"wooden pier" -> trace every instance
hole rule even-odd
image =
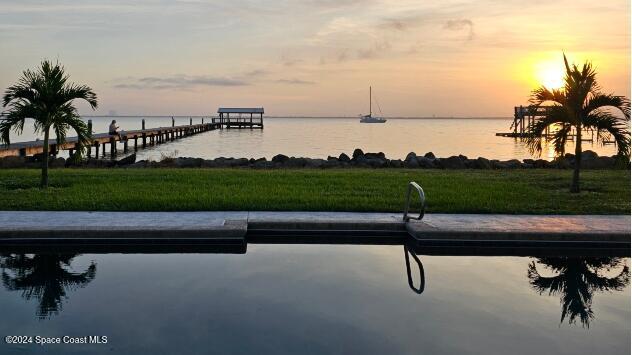
[[[528,106],[520,106],[514,107],[514,118],[511,126],[512,132],[502,132],[496,133],[496,136],[516,138],[525,138],[529,135],[528,128],[536,119],[547,115],[553,106],[540,106],[530,105]],[[591,129],[584,129],[582,141],[592,142],[595,137],[595,132]],[[553,132],[551,132],[551,127],[547,127],[545,131],[541,136],[548,138],[554,136]],[[577,134],[573,131],[568,134],[569,140],[573,141]]]
[[[262,129],[264,128],[263,119],[264,110],[263,106],[258,108],[218,108],[219,120],[220,127],[229,129],[234,128],[242,129],[243,128],[251,128],[249,129],[257,128]]]
[[[99,152],[103,158],[108,150],[111,158],[115,158],[119,151],[117,147],[118,143],[122,143],[123,147],[122,151],[125,155],[131,149],[137,150],[142,148],[172,141],[177,139],[221,128],[220,123],[213,119],[209,122],[205,123],[202,117],[202,123],[194,125],[191,118],[189,124],[177,126],[172,118],[172,127],[145,128],[145,119],[142,120],[142,129],[138,130],[121,131],[119,135],[110,135],[106,133],[93,134],[91,144],[86,148],[87,157],[92,157],[99,158]],[[44,143],[41,139],[36,141],[20,142],[9,145],[0,145],[0,157],[11,156],[27,156],[43,153]],[[58,145],[55,139],[49,140],[49,151],[51,155],[56,156],[60,150],[68,150],[71,156],[78,148],[78,141],[77,137],[68,137],[65,143]],[[92,124],[89,119],[88,126],[92,132]]]

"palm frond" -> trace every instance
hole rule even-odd
[[[542,142],[546,141],[551,139],[545,136],[546,128],[550,126],[558,124],[564,129],[567,126],[572,122],[573,116],[565,106],[556,105],[558,106],[552,106],[545,116],[537,118],[527,127],[525,142],[531,154],[540,155],[542,150]]]
[[[626,98],[622,96],[616,96],[612,94],[596,94],[588,99],[583,111],[587,115],[594,111],[602,108],[611,107],[615,108],[622,112],[625,117],[629,120],[630,118],[630,101]]]
[[[542,86],[534,90],[533,89],[529,102],[537,106],[545,102],[550,101],[557,103],[560,105],[564,105],[566,101],[565,95],[563,91],[555,89],[551,90],[543,86]]]
[[[92,90],[89,86],[83,85],[70,84],[63,88],[60,94],[60,100],[63,100],[64,104],[75,99],[82,99],[88,102],[92,109],[98,108],[97,95]]]
[[[10,144],[10,132],[13,131],[17,134],[21,134],[23,131],[26,118],[31,118],[35,114],[30,105],[26,105],[20,101],[11,105],[11,109],[3,119],[0,119],[0,142]]]
[[[628,121],[625,119],[603,111],[592,111],[594,112],[586,116],[583,123],[585,128],[594,128],[597,132],[597,138],[602,145],[605,141],[607,136],[603,136],[602,132],[608,132],[613,138],[617,145],[618,155],[629,158],[630,156],[630,132],[628,128]]]

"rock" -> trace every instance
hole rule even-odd
[[[236,159],[232,158],[228,158],[220,157],[221,158],[217,158],[213,161],[217,164],[217,167],[233,167],[246,166],[250,164],[250,163],[249,159],[243,158]],[[201,163],[200,161],[200,167],[203,162],[203,159]]]
[[[344,154],[346,153],[341,153],[338,158],[339,161],[342,162],[349,162],[351,160],[348,155]]]
[[[571,157],[563,156],[565,157],[560,157],[556,158],[553,162],[553,166],[557,168],[564,169],[569,169],[573,167],[574,163],[574,155],[571,155]]]
[[[475,160],[475,164],[474,164],[476,169],[492,169],[492,166],[491,161],[483,157],[479,157]]]
[[[493,169],[506,169],[508,168],[507,164],[498,160],[494,159],[495,160],[490,160],[490,163]]]
[[[218,163],[214,160],[206,159],[207,160],[203,160],[201,167],[206,168],[214,168],[218,167]]]
[[[253,162],[252,167],[258,169],[265,169],[274,168],[276,165],[276,163],[272,161],[262,160],[257,160],[254,164]]]
[[[463,159],[462,159],[458,156],[450,156],[452,157],[444,158],[439,158],[435,160],[437,161],[439,166],[444,169],[464,169],[467,167],[466,166]]]
[[[388,160],[384,158],[374,157],[376,158],[367,158],[367,163],[372,167],[377,168],[386,167],[388,164]]]
[[[584,160],[582,155],[582,160],[581,167],[587,169],[605,169],[614,168],[616,163],[615,159],[611,157],[605,156],[592,159]]]
[[[350,162],[352,162],[354,166],[367,168],[372,166],[371,165],[369,159],[368,159],[363,155],[355,158]]]
[[[240,158],[236,159],[233,159],[231,164],[230,166],[240,167],[241,166],[248,166],[249,164],[249,160],[245,158]]]
[[[506,168],[513,169],[521,168],[523,167],[522,162],[516,159],[512,159],[507,161],[501,162],[503,163],[508,167]]]
[[[386,159],[385,154],[382,152],[378,152],[380,153],[367,153],[363,154],[366,155],[364,156],[370,159]]]
[[[147,166],[147,162],[146,160],[143,160],[136,162],[128,166],[128,168],[145,168]]]
[[[581,157],[582,162],[586,160],[595,160],[599,158],[599,156],[596,152],[589,150],[585,150],[587,151],[583,151]]]
[[[436,156],[432,153],[434,152],[428,152],[423,156],[429,159],[436,159]]]
[[[416,156],[414,153],[410,153],[407,155],[407,159],[404,161],[403,165],[407,168],[418,168],[421,166],[420,165]]]
[[[306,159],[304,158],[298,158],[292,157],[288,159],[288,160],[284,165],[284,166],[294,168],[300,168],[305,167],[306,163]]]
[[[136,154],[134,153],[117,161],[116,164],[116,165],[121,166],[127,165],[134,164],[136,160]]]
[[[25,159],[24,157],[16,156],[8,156],[1,159],[0,160],[0,167],[5,168],[20,168],[25,167]]]
[[[436,167],[435,163],[435,159],[429,158],[425,156],[421,157],[422,156],[418,156],[416,160],[417,160],[419,167],[424,168],[434,168]]]
[[[533,166],[536,168],[548,168],[552,167],[551,161],[550,163],[549,161],[542,159],[538,159],[533,162]]]
[[[332,168],[341,167],[342,165],[342,163],[338,161],[337,157],[335,160],[326,160],[322,166],[322,168]]]
[[[356,159],[361,156],[364,156],[364,154],[362,150],[358,148],[354,150],[352,155],[353,159]]]
[[[56,158],[49,160],[49,167],[54,168],[61,168],[65,167],[66,163],[66,161],[63,157],[60,157]]]
[[[281,154],[277,154],[272,158],[272,162],[279,163],[284,163],[288,161],[289,159],[289,157],[285,155]]]
[[[305,160],[305,167],[310,168],[318,168],[322,167],[325,163],[326,161],[322,159],[318,159],[304,158]]]
[[[175,166],[181,168],[192,168],[201,167],[202,163],[203,163],[204,159],[200,158],[182,157],[180,157],[175,159]]]

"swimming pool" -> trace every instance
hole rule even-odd
[[[32,254],[27,250],[1,254],[2,284],[0,288],[0,334],[4,337],[11,335],[59,337],[107,336],[107,344],[0,344],[0,353],[66,353],[90,351],[100,353],[270,353],[349,354],[353,353],[396,354],[428,353],[437,354],[472,353],[502,354],[565,353],[630,353],[629,252],[596,254],[588,257],[562,250],[547,250],[527,256],[505,256],[483,251],[412,250],[402,245],[262,244],[250,243],[242,248],[207,250],[202,254],[180,249],[178,253],[78,253],[86,250],[68,250],[63,254]]]

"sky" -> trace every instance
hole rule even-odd
[[[373,86],[374,110],[386,116],[451,116],[460,117],[511,116],[514,106],[527,103],[530,91],[539,85],[559,86],[563,66],[562,51],[576,64],[590,59],[599,71],[598,79],[604,91],[630,97],[630,0],[530,0],[365,0],[282,0],[276,1],[234,0],[83,0],[79,2],[72,0],[0,0],[0,90],[17,81],[23,70],[36,67],[43,59],[59,60],[66,68],[73,81],[91,86],[99,96],[99,109],[92,113],[85,104],[77,104],[82,114],[157,115],[210,115],[220,107],[264,107],[268,115],[327,116],[354,116],[368,112],[368,87]]]

